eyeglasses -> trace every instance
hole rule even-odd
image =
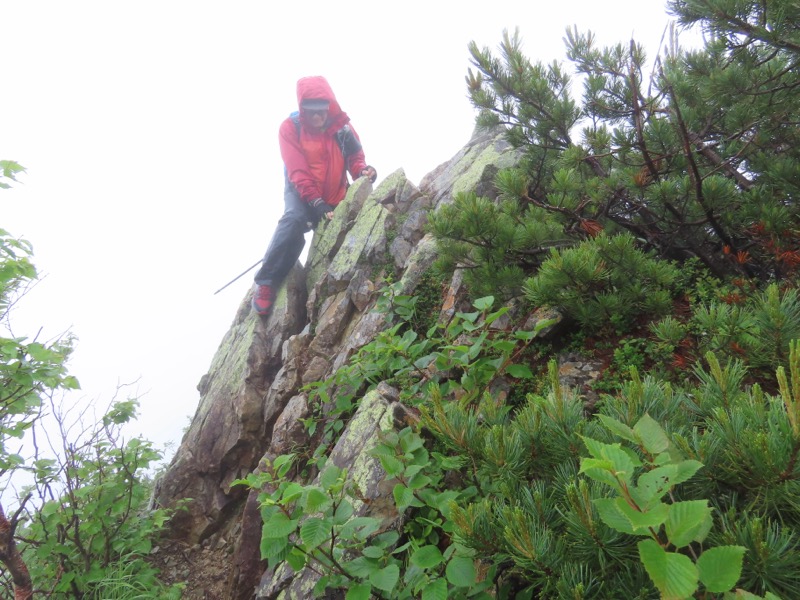
[[[329,110],[325,109],[316,110],[308,109],[304,109],[304,113],[310,117],[317,116],[317,115],[322,116],[326,116]]]

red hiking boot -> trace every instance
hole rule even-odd
[[[256,313],[260,315],[268,315],[271,311],[275,298],[275,293],[270,285],[258,285],[252,300],[252,306]]]

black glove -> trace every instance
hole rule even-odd
[[[323,218],[324,218],[326,214],[333,211],[335,208],[324,202],[323,198],[316,198],[308,203],[312,213],[314,226]]]
[[[377,173],[374,167],[368,165],[368,166],[363,169],[360,174],[361,176],[365,176],[369,178],[372,183],[376,183],[375,182],[377,178]]]

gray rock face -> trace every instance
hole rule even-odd
[[[172,524],[172,535],[192,545],[212,537],[237,540],[231,566],[231,598],[252,598],[257,587],[259,598],[300,597],[314,584],[311,574],[264,573],[258,547],[261,522],[255,493],[230,483],[256,469],[262,457],[275,457],[309,442],[302,421],[310,411],[302,386],[328,377],[387,325],[382,315],[375,311],[377,281],[388,273],[400,281],[405,293],[411,293],[435,258],[435,245],[424,230],[428,214],[460,192],[478,189],[490,196],[496,170],[515,164],[520,157],[503,139],[500,131],[477,131],[462,151],[425,177],[419,187],[408,181],[402,169],[391,174],[374,190],[365,178],[355,182],[331,220],[316,231],[305,267],[297,264],[279,293],[273,313],[266,320],[250,311],[250,294],[243,300],[232,325],[198,388],[201,396],[196,413],[173,460],[162,479],[157,501],[167,507],[185,500],[187,510],[178,513]],[[363,399],[332,453],[331,460],[355,475],[364,495],[373,501],[359,509],[384,520],[386,527],[397,527],[399,517],[382,484],[384,476],[379,464],[366,453],[381,428],[391,428],[402,408],[397,405],[395,392],[382,385]],[[457,276],[441,314],[456,310],[462,296]]]

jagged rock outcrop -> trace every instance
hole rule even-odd
[[[174,536],[192,545],[211,539],[235,540],[235,549],[230,556],[229,598],[303,597],[314,581],[308,574],[266,573],[259,558],[260,518],[255,494],[230,483],[256,469],[262,457],[274,457],[309,442],[302,421],[309,411],[303,385],[329,377],[385,326],[383,315],[375,311],[377,280],[387,272],[399,273],[404,293],[411,293],[436,256],[433,240],[424,231],[427,215],[462,191],[476,190],[484,196],[494,197],[493,179],[498,169],[514,165],[520,159],[498,130],[477,130],[470,141],[457,155],[428,174],[417,187],[399,170],[386,177],[374,191],[366,179],[356,181],[332,220],[316,232],[305,267],[297,265],[279,294],[272,315],[265,320],[250,311],[250,296],[245,298],[210,367],[198,387],[201,396],[198,409],[173,460],[160,483],[157,500],[168,507],[185,499],[186,509],[177,513],[170,528]],[[378,430],[408,418],[390,387],[382,385],[363,400],[329,458],[355,475],[369,501],[370,516],[380,515],[387,527],[398,526],[393,504],[382,487],[380,466],[367,454]],[[462,298],[460,278],[456,276],[444,301],[443,314],[457,310]]]

